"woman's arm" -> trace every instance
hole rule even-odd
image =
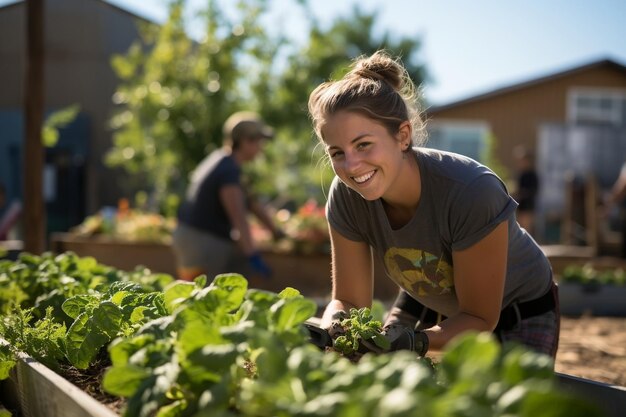
[[[459,303],[459,313],[443,321],[438,325],[426,330],[430,343],[431,349],[441,349],[450,339],[464,331],[471,330],[493,332],[498,322],[502,305],[507,262],[508,242],[508,220],[499,225],[484,238],[469,248],[453,252],[454,276],[455,287]]]
[[[340,311],[348,312],[350,308],[371,307],[373,295],[373,261],[370,247],[367,243],[349,240],[330,227],[330,234],[332,254],[332,299],[326,308],[322,318],[322,327],[329,327],[334,315]]]

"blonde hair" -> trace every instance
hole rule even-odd
[[[323,140],[322,129],[328,117],[342,110],[357,112],[382,124],[391,135],[395,135],[399,130],[400,125],[406,121],[411,122],[413,133],[412,141],[416,146],[423,143],[425,139],[425,124],[418,105],[418,91],[398,57],[394,59],[385,52],[381,50],[368,57],[362,56],[358,58],[352,63],[350,71],[340,80],[325,82],[319,85],[309,96],[308,107],[314,130],[319,139]]]

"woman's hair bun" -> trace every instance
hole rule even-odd
[[[403,68],[392,58],[385,51],[378,51],[369,57],[363,57],[357,60],[354,64],[350,74],[363,78],[371,79],[377,81],[385,81],[389,84],[396,90],[401,90],[404,82],[403,77]]]

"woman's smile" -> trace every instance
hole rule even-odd
[[[365,183],[369,180],[375,175],[376,171],[376,169],[365,174],[360,176],[352,177],[352,178],[356,183],[360,185]]]

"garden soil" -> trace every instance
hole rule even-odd
[[[580,317],[562,317],[560,341],[556,359],[555,370],[558,372],[601,382],[622,386],[626,386],[626,317],[604,317],[582,316]]]

